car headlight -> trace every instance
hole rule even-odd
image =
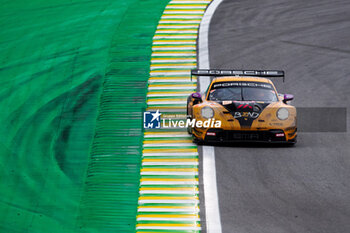
[[[214,112],[212,108],[208,107],[205,107],[201,109],[201,114],[204,118],[209,119],[214,117]]]
[[[280,108],[277,112],[277,114],[276,114],[278,119],[283,120],[285,120],[289,117],[289,113],[288,109],[284,108]]]

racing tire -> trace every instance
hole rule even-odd
[[[297,138],[296,136],[293,140],[289,141],[288,141],[286,145],[290,147],[296,146],[295,145],[297,142]]]
[[[205,143],[206,142],[195,137],[193,139],[193,143],[197,144],[198,145],[204,145]]]
[[[192,129],[189,125],[189,127],[187,127],[187,130],[188,134],[192,135]],[[191,118],[186,118],[189,119]]]
[[[186,114],[187,115],[186,119],[188,119],[192,120],[192,116],[190,115],[189,108],[189,104],[191,100],[191,96],[190,95],[187,99]],[[193,128],[189,127],[187,129],[188,134],[192,135],[192,129]]]

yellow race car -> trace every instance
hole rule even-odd
[[[189,96],[187,102],[187,113],[188,121],[193,123],[188,128],[189,133],[193,135],[196,142],[241,142],[245,141],[287,143],[292,144],[296,143],[297,135],[297,115],[295,107],[286,103],[293,100],[294,96],[289,94],[279,95],[272,81],[267,78],[280,77],[284,77],[284,71],[250,70],[192,70],[191,75],[202,76],[213,76],[215,77],[210,84],[205,94],[198,93],[194,93]]]

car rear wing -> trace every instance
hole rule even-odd
[[[209,69],[193,69],[195,70],[191,70],[191,76],[216,76],[214,77],[221,76],[253,76],[260,77],[273,78],[282,77],[284,83],[285,79],[284,71],[280,70],[229,70]]]

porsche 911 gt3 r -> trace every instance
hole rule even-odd
[[[196,141],[201,142],[239,142],[244,141],[267,142],[288,143],[295,144],[297,136],[297,121],[296,108],[287,103],[293,99],[293,95],[287,94],[282,95],[278,94],[272,81],[267,78],[278,77],[284,77],[284,71],[259,71],[255,70],[251,71],[239,70],[192,70],[192,75],[203,76],[215,76],[208,88],[205,94],[198,93],[194,93],[189,96],[187,102],[187,115],[190,120],[203,121],[210,119],[220,120],[221,124],[220,128],[210,127],[189,127],[188,130],[194,136]]]

